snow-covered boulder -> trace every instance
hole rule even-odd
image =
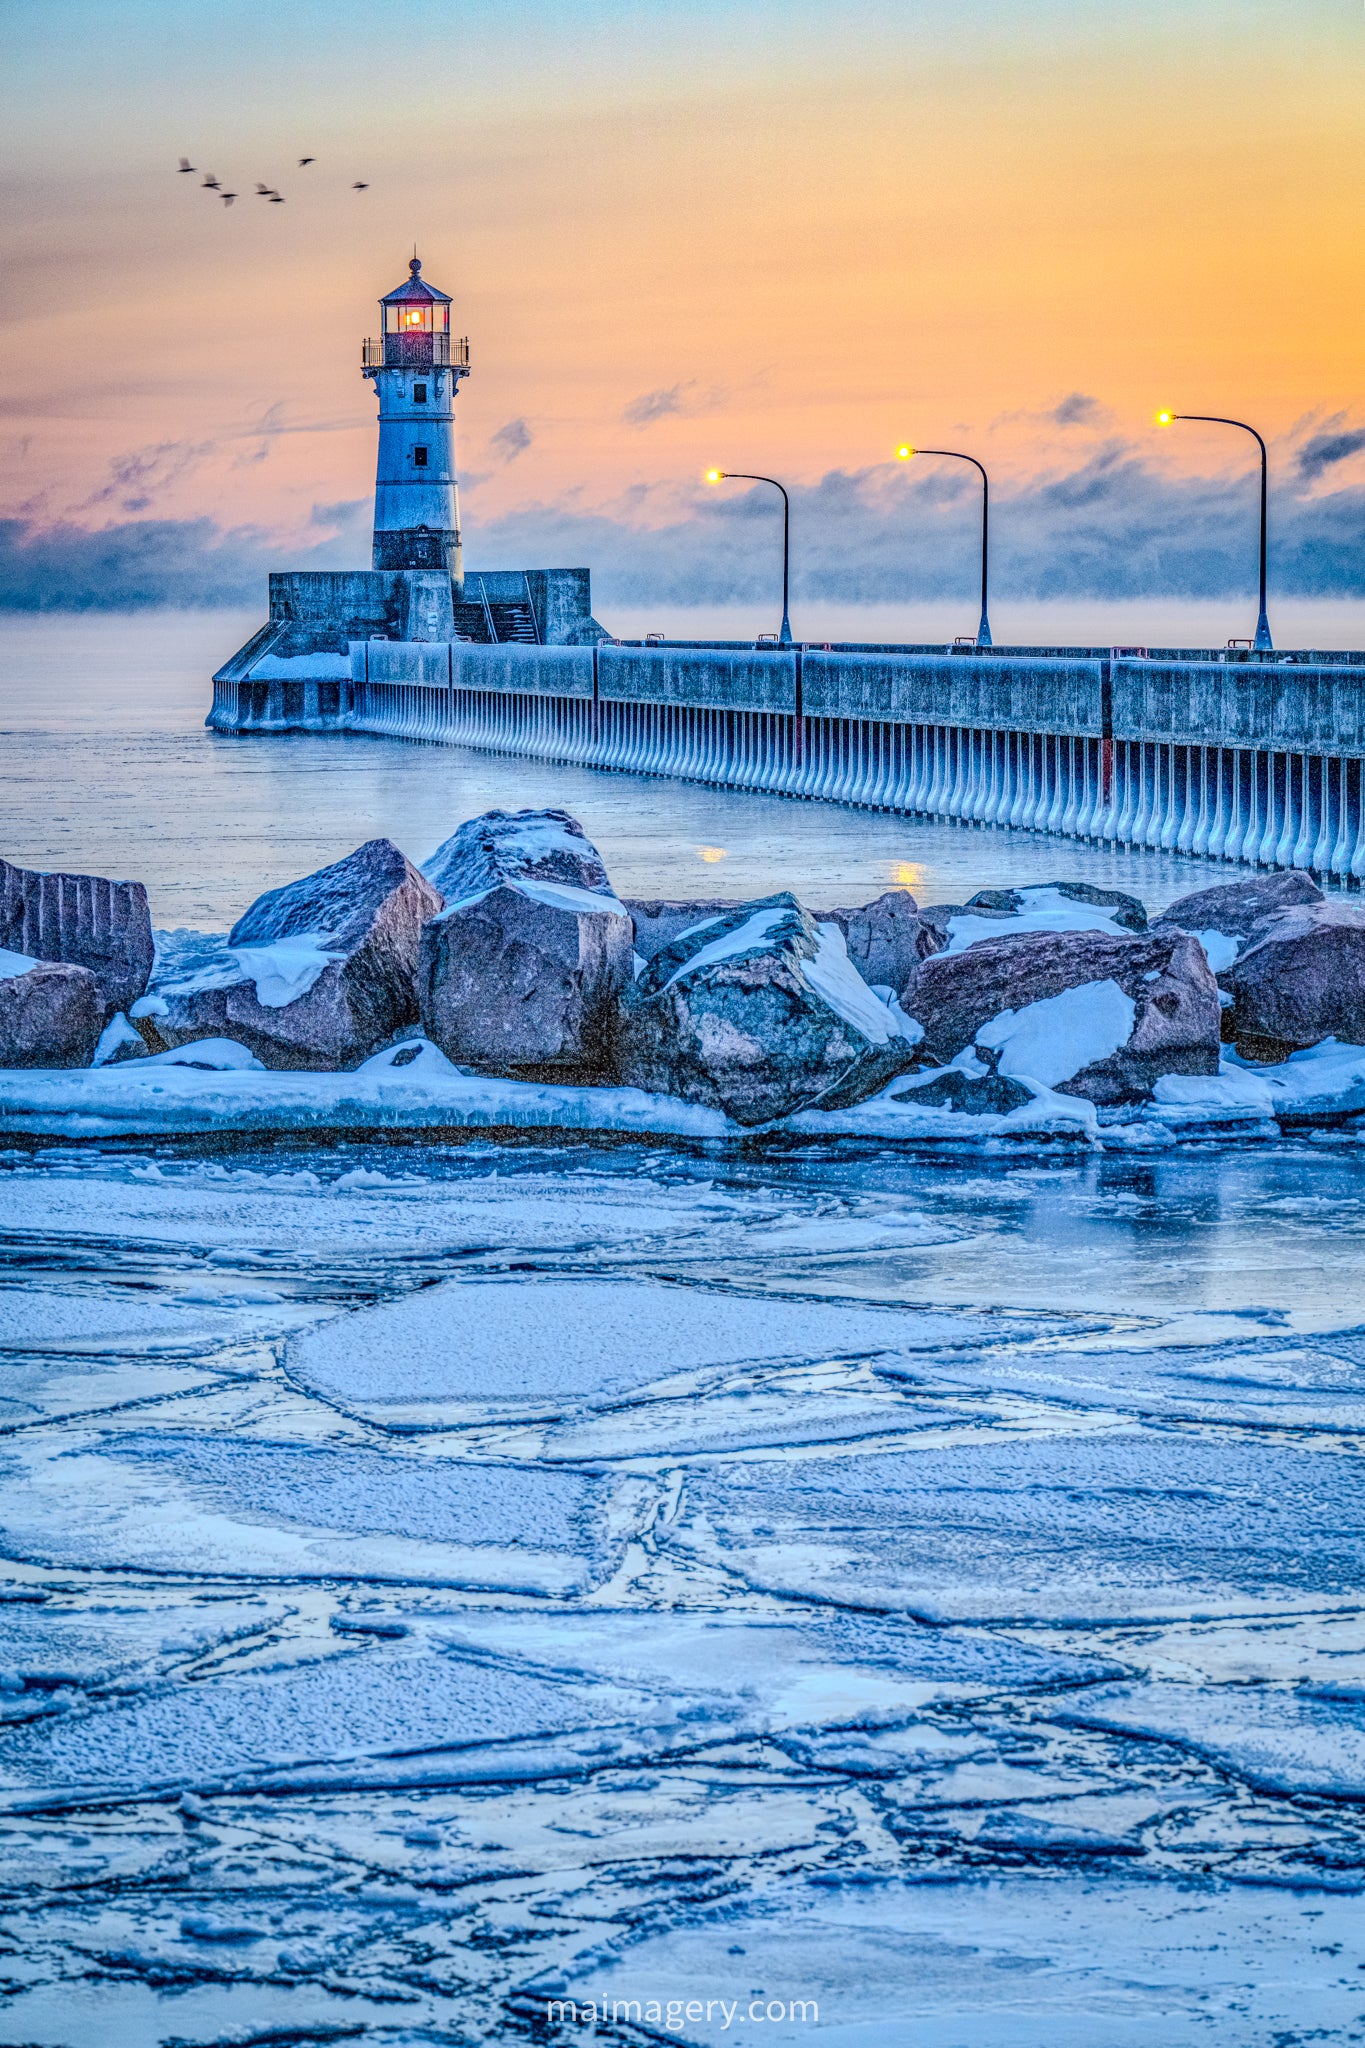
[[[391,841],[369,841],[341,861],[258,898],[221,943],[178,933],[182,958],[199,938],[198,964],[156,978],[153,989],[130,1013],[155,1050],[166,1050],[200,1039],[235,1039],[269,1068],[349,1069],[417,1016],[415,979],[422,923],[440,908],[440,896]]]
[[[446,900],[422,932],[419,977],[420,1013],[425,1034],[455,1063],[529,1079],[592,1078],[611,1071],[618,1000],[632,973],[634,927],[613,891],[600,857],[576,820],[560,809],[488,813],[468,821],[425,863],[424,871]]]
[[[1197,934],[1209,929],[1247,940],[1256,925],[1277,912],[1297,905],[1323,903],[1325,895],[1308,873],[1294,868],[1218,885],[1176,899],[1152,921],[1152,927],[1173,925]]]
[[[1247,1058],[1273,1062],[1330,1037],[1365,1045],[1365,907],[1335,899],[1298,902],[1258,922],[1225,978],[1234,997],[1233,1030],[1238,1051]]]
[[[1036,932],[976,941],[962,951],[940,953],[923,962],[901,999],[924,1029],[924,1053],[946,1064],[975,1044],[1000,1053],[1000,1071],[1107,1104],[1141,1099],[1161,1073],[1214,1074],[1219,1066],[1219,991],[1199,941],[1180,931],[1138,934],[1086,931]]]
[[[627,897],[621,899],[632,920],[635,951],[646,963],[684,932],[701,922],[720,916],[740,907],[741,899],[636,899]]]
[[[832,909],[819,915],[838,925],[844,936],[850,960],[868,985],[884,985],[898,991],[904,988],[921,960],[944,946],[943,929],[921,918],[915,896],[902,889],[895,888],[858,907]]]
[[[1281,911],[1299,905],[1322,903],[1326,898],[1308,873],[1298,870],[1288,870],[1204,889],[1176,900],[1153,921],[1153,929],[1176,927],[1195,934],[1203,944],[1213,970],[1223,987],[1231,987],[1230,972],[1238,956],[1261,924]]]
[[[963,905],[930,905],[918,912],[922,921],[935,934],[936,948],[956,953],[988,938],[1032,932],[1062,933],[1094,930],[1115,935],[1146,930],[1146,910],[1139,900],[1121,892],[1104,890],[1079,882],[1058,882],[1018,889],[1006,888],[980,890]]]
[[[104,1005],[96,978],[88,969],[73,964],[44,962],[7,949],[0,951],[0,1068],[64,1068],[89,1066],[99,1042],[104,1020]]]
[[[918,1032],[897,1006],[872,990],[853,967],[838,924],[816,920],[788,893],[746,904],[693,927],[655,955],[624,995],[619,1073],[627,1085],[721,1108],[739,1124],[755,1126],[806,1108],[840,1106],[861,1101],[913,1063]]]
[[[107,1017],[127,1009],[144,993],[151,972],[154,950],[146,891],[141,883],[57,872],[31,871],[0,859],[0,948],[46,961],[83,967],[94,975]]]

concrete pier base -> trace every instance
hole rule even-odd
[[[344,682],[219,677],[210,722],[221,731],[338,730],[371,733],[898,812],[1168,850],[1265,867],[1299,867],[1344,880],[1365,880],[1365,657],[1312,654],[1263,660],[1184,652],[1142,658],[1081,649],[1043,655],[1021,650],[966,656],[930,649],[477,646],[353,639]]]

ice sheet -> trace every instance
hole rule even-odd
[[[319,1665],[153,1693],[126,1704],[110,1703],[0,1733],[0,1803],[13,1810],[236,1782],[323,1757],[355,1759],[570,1731],[648,1714],[648,1702],[586,1679],[571,1688],[553,1679],[399,1645],[361,1649]]]
[[[943,1324],[904,1312],[771,1300],[647,1282],[540,1279],[530,1285],[523,1281],[450,1282],[379,1307],[336,1318],[289,1348],[288,1369],[302,1384],[349,1409],[383,1420],[436,1421],[483,1415],[553,1416],[583,1405],[600,1406],[688,1374],[712,1376],[753,1361],[828,1358],[894,1350],[924,1342]]]
[[[1275,1604],[1290,1609],[1352,1601],[1365,1567],[1365,1460],[1272,1444],[1195,1442],[1163,1431],[1122,1426],[1070,1436],[1048,1436],[738,1466],[689,1473],[670,1542],[738,1573],[754,1588],[953,1621],[1034,1617],[1085,1624],[1200,1611],[1212,1614]]]
[[[625,1539],[652,1510],[653,1491],[637,1482],[505,1464],[437,1463],[392,1452],[145,1428],[76,1440],[56,1456],[39,1442],[16,1438],[1,1460],[0,1540],[9,1556],[103,1569],[121,1560],[153,1573],[213,1573],[230,1580],[351,1579],[539,1591],[552,1598],[585,1591],[609,1573]]]
[[[544,2018],[547,1998],[558,1995],[629,2020],[621,1999],[662,2008],[652,2022],[656,2036],[714,2048],[762,2026],[762,2040],[777,2048],[818,2040],[835,2048],[895,2048],[910,2041],[950,2048],[1194,2048],[1219,2037],[1245,2048],[1280,2048],[1310,2025],[1316,2040],[1343,2043],[1356,2038],[1365,1937],[1351,1901],[1204,1885],[1198,1888],[1071,1876],[943,1885],[857,1887],[773,1886],[748,1903],[723,1905],[683,1926],[667,1926],[628,1946],[618,1940],[576,1969],[531,1981],[523,2006]],[[688,2010],[690,2000],[716,2000],[710,2019]],[[819,2013],[791,2016],[791,2002],[813,2000]]]
[[[182,1066],[147,1069],[147,1062],[135,1061],[110,1069],[0,1072],[0,1136],[36,1133],[78,1138],[232,1132],[497,1129],[644,1133],[709,1138],[742,1134],[718,1111],[635,1090],[536,1085],[489,1077],[378,1068],[347,1074],[293,1072],[204,1074]]]
[[[688,1714],[693,1733],[707,1739],[824,1728],[894,1728],[906,1754],[941,1753],[944,1739],[927,1723],[905,1729],[925,1703],[1009,1687],[1029,1692],[1090,1683],[1104,1675],[1105,1663],[977,1632],[953,1631],[835,1611],[786,1617],[696,1614],[661,1615],[618,1610],[574,1615],[527,1615],[490,1612],[428,1623],[432,1637],[462,1649],[532,1660],[569,1676],[601,1678],[668,1697],[684,1694],[705,1703],[705,1712]]]
[[[128,1352],[147,1355],[185,1353],[274,1334],[314,1322],[320,1312],[313,1305],[289,1303],[270,1293],[254,1301],[221,1293],[208,1302],[189,1288],[152,1297],[130,1289],[69,1293],[53,1287],[25,1287],[0,1285],[0,1351],[76,1355]]]
[[[1066,1711],[1066,1717],[1080,1725],[1114,1729],[1181,1746],[1210,1758],[1260,1791],[1365,1802],[1365,1687],[1339,1699],[1323,1686],[1297,1693],[1269,1685],[1202,1686],[1158,1683],[1100,1689]]]
[[[39,1350],[12,1351],[0,1487],[0,1879],[7,1901],[0,1974],[33,1986],[0,1999],[0,2041],[65,2041],[73,2020],[124,2048],[326,2023],[394,2033],[505,2041],[517,1986],[556,1975],[726,1991],[731,1968],[775,1998],[798,1966],[822,2007],[798,2037],[1044,2048],[1225,2036],[1239,2045],[1260,2022],[1347,2040],[1364,2006],[1352,1948],[1363,1874],[1360,1406],[1365,1159],[1354,1146],[1116,1157],[1086,1149],[937,1160],[874,1145],[694,1152],[642,1147],[325,1144],[204,1157],[57,1148],[0,1170],[0,1246]],[[488,1371],[462,1416],[444,1408],[441,1353],[395,1337],[405,1309],[445,1330],[477,1299],[488,1305]],[[276,1347],[391,1327],[391,1343],[355,1346],[348,1369],[378,1404],[326,1403]],[[380,1434],[409,1390],[418,1437]],[[602,1314],[621,1302],[639,1309],[638,1337]]]
[[[1006,1387],[1081,1409],[1112,1408],[1142,1415],[1328,1431],[1365,1429],[1365,1332],[1325,1333],[1316,1343],[1278,1335],[1256,1335],[1251,1328],[1237,1335],[1201,1344],[1197,1318],[1190,1318],[1182,1342],[1163,1341],[1167,1333],[1155,1333],[1156,1341],[1136,1347],[1122,1332],[1101,1333],[1078,1347],[1045,1344],[1009,1353],[1000,1346],[978,1364],[965,1358],[939,1361],[932,1374],[933,1384],[989,1388],[994,1394]],[[906,1370],[923,1380],[923,1362],[903,1369],[886,1360],[877,1366],[880,1377]]]

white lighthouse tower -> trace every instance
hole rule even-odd
[[[362,373],[375,381],[379,403],[379,435],[372,562],[375,570],[448,570],[459,598],[463,577],[454,448],[454,396],[459,379],[469,374],[468,341],[450,335],[450,297],[422,279],[420,259],[413,255],[409,280],[381,300],[381,335],[363,342]]]

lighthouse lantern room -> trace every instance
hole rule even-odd
[[[413,255],[408,281],[380,301],[382,333],[362,344],[362,373],[375,382],[379,404],[379,437],[372,560],[375,570],[447,569],[460,595],[463,581],[454,449],[454,398],[459,379],[469,374],[468,341],[450,337],[450,297],[422,279],[420,259]]]

